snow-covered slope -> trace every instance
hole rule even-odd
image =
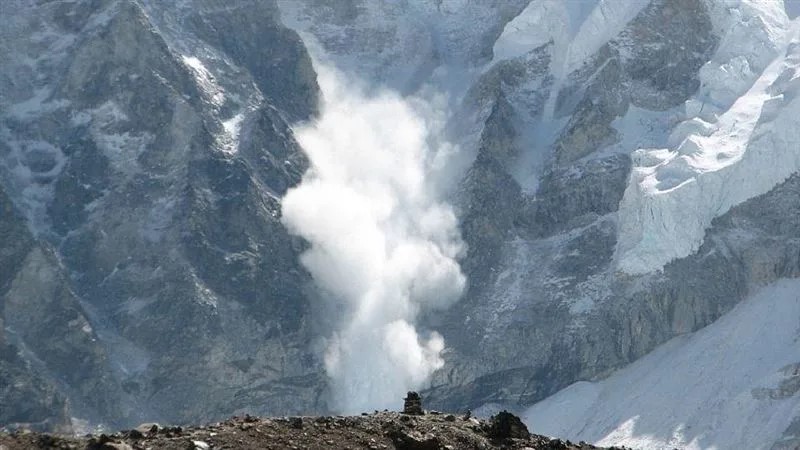
[[[626,368],[599,382],[578,382],[530,408],[525,414],[527,425],[537,432],[607,445],[622,445],[646,449],[769,449],[800,412],[800,397],[795,395],[800,385],[800,279],[779,281],[758,291],[717,322],[695,333],[675,338]]]

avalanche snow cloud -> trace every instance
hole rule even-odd
[[[283,220],[291,233],[304,237],[312,246],[300,258],[311,273],[323,298],[342,311],[337,330],[328,340],[324,363],[331,381],[334,408],[350,413],[395,405],[408,389],[420,388],[442,364],[443,337],[433,332],[421,336],[413,323],[422,311],[449,307],[461,295],[466,281],[457,262],[463,247],[453,210],[437,197],[435,179],[443,157],[452,153],[452,146],[441,140],[440,117],[427,101],[404,98],[391,92],[367,93],[335,70],[316,64],[324,99],[319,119],[294,131],[312,165],[299,186],[287,193],[283,200]]]

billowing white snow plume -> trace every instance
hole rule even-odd
[[[437,198],[435,185],[429,181],[435,177],[437,162],[452,150],[450,145],[437,143],[440,133],[430,109],[388,91],[369,95],[333,70],[317,66],[324,99],[319,120],[295,130],[297,138],[312,163],[301,184],[283,198],[283,221],[291,232],[308,240],[312,247],[300,257],[325,297],[345,308],[337,331],[329,341],[324,362],[332,384],[334,407],[350,413],[396,405],[408,389],[421,388],[433,372],[443,366],[441,355],[445,342],[436,332],[421,337],[413,324],[420,311],[449,307],[460,295],[466,282],[457,262],[463,246],[452,209]]]

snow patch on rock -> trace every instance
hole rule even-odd
[[[114,169],[120,173],[131,176],[140,170],[138,158],[155,138],[150,133],[130,131],[126,129],[129,125],[129,118],[119,106],[112,101],[107,101],[98,107],[87,111],[91,118],[89,127],[92,138],[108,159]]]
[[[225,101],[225,96],[223,90],[216,81],[214,77],[210,72],[197,57],[191,56],[183,55],[182,60],[185,65],[191,69],[197,83],[209,101],[214,105],[218,107],[222,105]]]

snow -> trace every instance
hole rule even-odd
[[[217,82],[215,78],[198,57],[183,55],[181,58],[184,64],[191,69],[197,83],[209,101],[214,105],[218,107],[224,104],[225,100],[224,92]]]
[[[711,221],[737,204],[766,192],[800,168],[800,156],[793,145],[800,136],[792,122],[800,110],[800,102],[793,101],[800,83],[796,82],[800,49],[797,35],[800,23],[780,22],[768,4],[762,10],[735,9],[730,13],[735,23],[721,42],[719,52],[701,71],[702,86],[695,99],[686,103],[687,119],[673,128],[663,148],[638,148],[632,154],[635,164],[620,207],[620,236],[616,251],[618,269],[630,274],[640,274],[658,270],[671,260],[687,256],[697,250]],[[765,61],[765,55],[774,57],[773,61]],[[762,45],[765,39],[772,46]]]
[[[244,113],[240,113],[227,120],[223,120],[222,124],[224,132],[219,138],[223,151],[230,154],[235,154],[238,150],[240,132],[242,123],[244,119]]]
[[[347,77],[320,64],[315,65],[324,99],[319,120],[293,130],[312,166],[299,185],[287,192],[281,201],[282,221],[290,233],[307,239],[311,247],[299,257],[331,308],[346,307],[336,322],[336,331],[328,340],[324,364],[331,383],[333,408],[347,413],[386,407],[405,392],[425,386],[431,373],[443,366],[444,341],[437,333],[415,329],[416,318],[423,312],[446,308],[460,297],[465,280],[457,261],[462,249],[456,217],[448,203],[440,202],[436,186],[428,184],[438,169],[448,164],[438,156],[456,151],[436,126],[445,122],[438,118],[444,114],[430,98],[404,98],[389,90],[376,95],[360,89],[359,80]]]
[[[538,192],[541,175],[546,169],[551,157],[553,144],[568,121],[568,116],[559,119],[551,118],[547,120],[535,121],[529,116],[526,118],[535,124],[521,129],[517,144],[522,152],[515,166],[510,169],[510,173],[526,195],[534,195]],[[524,118],[526,113],[520,113]]]
[[[781,381],[797,376],[795,364],[800,363],[799,329],[800,321],[800,279],[779,281],[756,292],[716,322],[697,332],[675,338],[629,366],[598,382],[579,382],[534,405],[522,416],[532,431],[574,440],[583,440],[602,445],[626,445],[634,448],[659,449],[768,449],[800,413],[800,397],[781,387]]]
[[[46,113],[52,112],[58,109],[68,106],[70,102],[63,100],[51,101],[47,101],[52,93],[52,89],[47,87],[43,87],[35,90],[33,96],[26,100],[12,105],[8,109],[7,116],[23,121],[32,119]]]
[[[349,15],[346,6],[332,2],[324,7],[311,2],[292,0],[278,0],[282,24],[297,31],[315,60],[331,65],[351,76],[357,74],[363,81],[372,82],[380,80],[381,84],[403,91],[417,85],[420,74],[433,60],[435,42],[427,24],[431,19],[415,16],[410,8],[404,8],[395,2],[363,2],[356,11],[358,28],[344,19],[338,23],[331,21],[330,17],[338,14]],[[337,12],[338,8],[346,11]]]
[[[637,0],[600,0],[574,1],[547,0],[532,2],[515,18],[506,25],[503,32],[494,44],[494,61],[518,57],[549,41],[553,43],[552,59],[550,68],[555,81],[544,112],[545,122],[552,119],[557,95],[565,78],[576,69],[607,42],[617,36],[632,19],[646,6],[648,2]]]
[[[108,320],[104,320],[102,312],[96,307],[84,299],[80,299],[80,304],[89,324],[93,324],[92,331],[105,347],[114,350],[108,352],[110,365],[113,369],[124,376],[134,376],[143,373],[151,363],[151,356],[149,352],[122,335],[117,328]],[[123,305],[119,312],[126,312],[127,305]],[[138,300],[134,297],[128,300]]]
[[[506,25],[503,32],[494,45],[494,54],[495,60],[509,59],[523,55],[533,49],[552,40],[556,48],[554,56],[561,57],[561,67],[554,67],[562,76],[570,73],[607,42],[612,39],[648,4],[640,0],[596,0],[574,1],[546,0],[531,2],[520,15]]]
[[[129,119],[123,110],[114,101],[107,101],[98,107],[84,112],[92,118],[88,119],[82,115],[74,115],[72,121],[89,121],[91,135],[100,150],[107,156],[112,167],[121,174],[131,175],[136,173],[140,170],[138,158],[155,138],[152,134],[144,132],[134,132],[125,130],[129,125]]]
[[[585,233],[587,228],[609,219],[609,216],[603,216],[591,224],[572,230],[568,233],[555,235],[539,239],[526,239],[518,237],[506,242],[501,250],[503,255],[498,267],[502,268],[492,285],[486,291],[485,298],[491,299],[476,309],[476,317],[471,319],[479,322],[485,339],[490,341],[504,335],[502,330],[543,305],[562,304],[568,309],[572,316],[571,327],[581,327],[585,325],[585,320],[595,309],[598,303],[613,295],[605,273],[590,275],[584,280],[579,280],[573,274],[563,275],[558,272],[557,266],[567,257],[573,257],[579,254],[579,250],[567,250],[569,242]]]
[[[464,92],[478,72],[476,68],[488,62],[488,52],[497,31],[515,14],[519,11],[526,0],[515,0],[503,2],[478,2],[467,0],[421,0],[410,2],[364,1],[354,7],[346,2],[329,2],[324,5],[308,0],[278,0],[283,24],[298,32],[315,60],[335,67],[339,70],[376,86],[386,87],[404,94],[417,92],[427,84],[432,83],[442,90]]]
[[[177,201],[174,197],[166,197],[155,200],[147,215],[146,221],[142,225],[140,233],[145,240],[156,244],[162,240],[166,230],[168,229],[173,219]]]
[[[534,244],[517,237],[506,245],[506,262],[501,266],[505,268],[497,277],[492,290],[492,302],[491,309],[485,312],[493,318],[485,328],[485,334],[490,335],[497,333],[494,327],[500,326],[500,316],[510,316],[526,298],[526,293],[530,288],[524,284],[534,276],[526,270],[529,265],[525,263],[539,254],[535,250]]]
[[[715,54],[700,70],[701,88],[696,96],[700,105],[706,104],[704,109],[708,118],[727,108],[740,96],[746,92],[759,75],[778,54],[784,44],[790,24],[779,2],[754,2],[745,0],[733,2],[707,2],[715,34],[722,37]]]
[[[66,164],[66,158],[61,149],[48,142],[39,140],[17,139],[12,136],[7,128],[2,127],[0,131],[0,138],[10,150],[0,161],[0,174],[4,179],[4,186],[14,197],[17,205],[25,216],[32,232],[37,235],[46,233],[49,228],[49,220],[47,212],[47,206],[52,200],[54,194],[51,181],[55,179]],[[43,160],[47,159],[53,165],[49,167],[30,167],[31,158],[35,154],[39,155],[36,159]],[[45,170],[47,171],[38,171],[34,169]]]

